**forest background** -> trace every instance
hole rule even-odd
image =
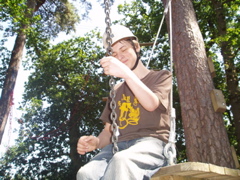
[[[70,4],[66,1],[37,1],[42,3],[35,11],[30,23],[24,15],[26,1],[17,1],[19,7],[11,1],[1,1],[1,22],[8,22],[8,28],[1,27],[5,37],[1,40],[1,87],[3,84],[11,53],[5,46],[5,41],[18,33],[21,24],[30,24],[24,32],[29,36],[26,40],[26,56],[23,63],[25,68],[31,71],[28,81],[25,86],[25,90],[20,108],[23,114],[18,120],[20,126],[19,135],[14,146],[10,147],[1,160],[0,175],[7,179],[23,179],[24,177],[42,179],[62,179],[69,178],[74,179],[77,169],[88,161],[96,152],[79,157],[76,152],[76,141],[81,135],[90,134],[98,134],[102,127],[101,123],[98,119],[104,106],[102,98],[108,95],[108,78],[101,73],[98,61],[104,54],[100,40],[101,32],[97,29],[90,31],[85,35],[54,44],[52,42],[62,30],[68,34],[73,30],[79,20],[87,16],[86,12],[90,11],[91,7],[90,2],[84,1],[79,1],[78,7],[83,7],[87,10],[80,13],[76,11],[77,7]],[[215,88],[223,90],[228,109],[222,114],[230,143],[237,151],[238,159],[240,154],[239,115],[240,110],[239,77],[239,1],[223,1],[219,0],[201,1],[192,1],[205,44],[207,55],[212,58],[216,70],[214,80]],[[118,22],[129,26],[139,38],[140,42],[152,42],[156,35],[160,20],[163,14],[163,5],[161,1],[139,1],[120,4],[118,13],[124,17]],[[169,47],[167,29],[165,24],[158,39],[158,44],[150,65],[151,69],[169,69]],[[177,138],[178,162],[183,162],[188,160],[186,153],[185,140],[183,131],[180,104],[176,78],[174,84],[174,106],[177,112]],[[144,46],[142,56],[145,63],[151,47]]]
[[[13,104],[11,110],[11,119],[7,122],[2,142],[0,145],[0,157],[2,157],[7,148],[15,144],[15,139],[18,135],[19,124],[17,120],[21,118],[22,110],[18,108],[23,99],[24,87],[25,82],[27,82],[29,74],[30,74],[31,70],[24,68],[24,63],[21,63],[17,80],[16,79],[16,84],[13,95]],[[105,22],[105,13],[103,8],[100,2],[92,2],[91,5],[91,9],[88,10],[88,14],[86,17],[82,17],[80,21],[76,23],[75,29],[66,34],[66,32],[59,32],[56,38],[50,39],[51,43],[55,45],[63,41],[69,40],[69,39],[78,37],[79,36],[84,36],[84,34],[96,28],[100,32],[104,32],[106,27]],[[2,40],[6,39],[4,46],[7,50],[11,51],[13,48],[16,35],[12,36],[8,36],[2,30],[0,33],[0,37]],[[81,11],[85,12],[85,7],[76,1],[71,1],[76,7],[80,5],[80,9],[78,11],[79,15]],[[121,15],[117,13],[112,13],[111,17],[113,21],[119,19]],[[118,2],[113,3],[111,8],[111,12],[117,12]],[[3,29],[8,27],[7,22],[2,22],[2,27]],[[23,61],[25,61],[26,53],[25,55],[26,50],[24,50]],[[97,11],[97,16],[96,14]],[[0,91],[1,93],[1,88]]]

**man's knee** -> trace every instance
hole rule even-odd
[[[129,158],[128,154],[125,153],[121,151],[119,152],[117,152],[113,157],[111,161],[112,161],[112,165],[113,163],[117,165],[127,164],[130,159],[130,156]]]
[[[100,179],[103,175],[105,170],[105,166],[101,165],[101,163],[99,164],[100,163],[95,164],[95,163],[90,162],[80,168],[77,173],[77,180],[93,180]]]
[[[80,180],[89,179],[89,174],[91,173],[87,171],[89,170],[83,166],[83,167],[80,168],[77,173],[77,180]]]

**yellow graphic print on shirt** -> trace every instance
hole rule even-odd
[[[123,94],[122,98],[119,102],[118,100],[118,104],[120,111],[119,122],[120,120],[119,129],[124,129],[129,125],[137,125],[140,118],[139,115],[140,115],[140,111],[139,106],[137,109],[137,106],[139,103],[137,99],[137,98],[134,97],[133,102],[131,102],[130,96],[127,96]]]

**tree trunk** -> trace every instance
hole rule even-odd
[[[26,35],[22,32],[17,35],[11,57],[9,66],[7,70],[6,77],[3,86],[0,102],[0,126],[1,124],[0,133],[0,143],[1,143],[4,131],[7,121],[10,110],[12,103],[13,93],[17,77],[20,64],[21,64],[21,60],[25,43],[26,37]]]
[[[22,25],[16,38],[14,47],[13,48],[10,61],[8,68],[6,72],[6,77],[4,81],[1,97],[0,102],[0,145],[1,143],[5,128],[8,118],[12,103],[13,94],[14,90],[21,61],[26,40],[26,36],[25,32],[29,27],[29,25],[23,24]],[[30,20],[33,16],[33,12],[37,10],[40,6],[36,9],[36,2],[32,0],[28,0],[27,3],[27,8],[25,11],[25,15],[26,19]],[[44,0],[43,3],[45,2]]]
[[[234,52],[231,47],[230,43],[227,41],[222,41],[219,45],[221,49],[221,53],[223,57],[226,77],[227,88],[229,95],[228,100],[229,98],[229,104],[231,107],[231,111],[233,115],[234,123],[238,145],[238,154],[240,154],[240,102],[240,90],[238,89],[239,85],[239,80],[237,74],[238,73],[236,67],[234,63],[234,59],[236,58],[237,52]],[[223,37],[227,36],[227,28],[224,10],[224,6],[222,2],[221,1],[211,0],[212,2],[213,11],[216,13],[217,20],[217,24],[218,36]]]
[[[77,101],[71,110],[71,113],[70,120],[68,124],[69,130],[69,138],[70,152],[69,156],[71,160],[71,164],[70,168],[71,172],[70,175],[72,176],[68,178],[74,180],[75,180],[77,172],[79,169],[83,164],[83,163],[79,156],[80,156],[77,152],[77,144],[79,137],[80,139],[79,126],[79,122],[81,118],[77,112],[81,111],[80,110],[81,104],[78,102]]]
[[[173,55],[175,70],[177,78],[181,106],[182,118],[186,141],[187,155],[189,161],[193,161],[216,164],[217,165],[232,168],[234,167],[234,162],[232,156],[229,142],[223,119],[222,114],[214,111],[210,97],[210,93],[214,88],[210,73],[208,66],[204,43],[196,18],[191,0],[172,0],[173,26]]]

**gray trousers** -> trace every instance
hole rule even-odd
[[[163,152],[166,143],[156,138],[150,137],[146,137],[142,138],[132,140],[120,142],[118,143],[119,151],[113,155],[112,150],[112,144],[109,145],[103,148],[100,153],[95,156],[89,163],[80,168],[77,174],[77,180],[149,180],[152,175],[156,172],[162,167],[167,165],[167,160],[164,155]]]

